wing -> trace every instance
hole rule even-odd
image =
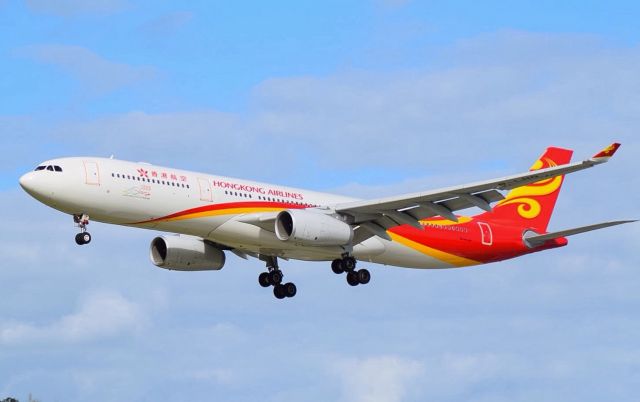
[[[491,210],[491,203],[504,198],[498,190],[508,190],[550,178],[583,170],[605,162],[615,153],[620,144],[614,143],[590,158],[581,161],[484,181],[434,190],[370,200],[342,203],[334,206],[336,213],[348,216],[350,223],[358,226],[354,243],[375,235],[386,239],[390,239],[386,232],[389,228],[404,224],[421,228],[419,220],[438,215],[453,221],[459,220],[452,212],[476,206],[487,211]]]

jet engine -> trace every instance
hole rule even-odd
[[[275,225],[275,232],[278,239],[282,241],[287,241],[309,246],[341,246],[349,244],[353,237],[353,230],[348,224],[331,216],[320,213],[302,210],[286,210],[279,213],[276,218]]]
[[[219,270],[225,265],[225,255],[223,251],[199,238],[182,236],[160,236],[152,240],[150,248],[150,257],[153,264],[161,268],[172,270],[185,271]]]

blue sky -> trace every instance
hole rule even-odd
[[[425,272],[370,265],[372,284],[352,289],[322,263],[285,262],[283,269],[300,290],[297,298],[280,303],[256,283],[263,264],[231,257],[221,272],[185,274],[158,270],[148,261],[147,250],[154,233],[93,223],[91,247],[76,248],[71,219],[36,202],[18,188],[17,178],[41,161],[53,157],[86,154],[118,157],[366,197],[421,190],[522,171],[550,144],[574,148],[578,157],[588,156],[614,139],[624,144],[610,164],[570,176],[559,199],[551,229],[640,216],[637,169],[640,123],[640,6],[636,2],[538,1],[497,2],[381,0],[346,2],[177,2],[0,0],[0,184],[1,258],[0,269],[0,399],[10,395],[25,400],[30,392],[43,402],[92,400],[295,401],[337,400],[346,402],[447,401],[636,401],[640,367],[638,224],[574,237],[566,248],[479,268]]]

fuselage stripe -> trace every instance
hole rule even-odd
[[[469,259],[452,254],[424,245],[405,237],[392,232],[393,231],[387,231],[392,240],[412,249],[413,249],[431,257],[457,267],[476,265],[481,264],[481,262]]]
[[[298,204],[266,202],[236,202],[232,203],[227,203],[207,205],[181,211],[161,217],[139,222],[135,222],[132,224],[141,224],[159,222],[166,222],[191,219],[214,216],[237,214],[241,214],[265,212],[273,212],[288,209],[302,209],[306,207]]]

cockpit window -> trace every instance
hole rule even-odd
[[[47,165],[42,165],[35,168],[34,171],[43,171],[43,170],[59,172],[63,172],[63,168],[57,165],[51,165],[45,166]]]

